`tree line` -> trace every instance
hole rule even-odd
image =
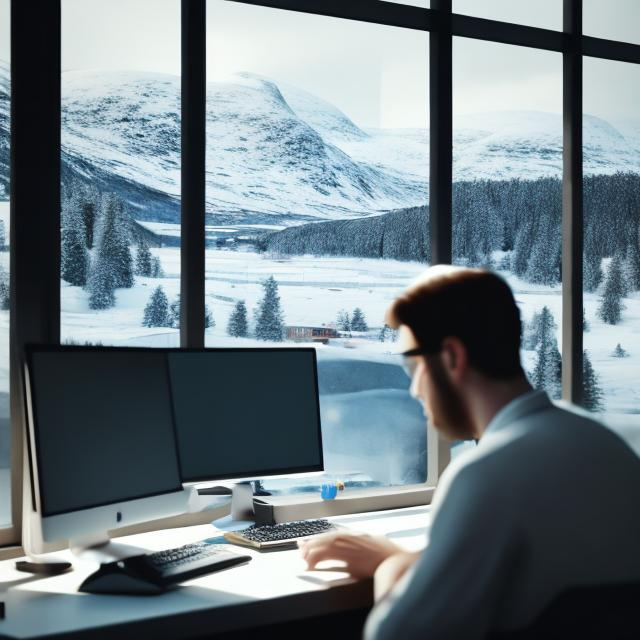
[[[561,243],[562,183],[560,179],[551,177],[532,180],[475,180],[454,183],[452,198],[452,248],[454,263],[472,266],[497,266],[508,269],[527,282],[548,285],[557,284],[561,279]],[[294,254],[337,255],[430,262],[429,229],[429,209],[427,205],[354,220],[311,223],[264,235],[257,240],[258,250],[288,255]],[[635,173],[618,173],[611,175],[585,176],[584,181],[584,254],[585,290],[594,291],[603,279],[602,259],[617,256],[628,291],[640,290],[640,248],[638,234],[640,219],[640,175]],[[501,265],[494,265],[492,255],[497,249],[507,253]]]

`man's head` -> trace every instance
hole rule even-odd
[[[476,437],[468,394],[469,389],[479,381],[503,383],[524,378],[519,356],[521,330],[520,315],[511,291],[504,280],[486,270],[439,265],[430,268],[400,296],[394,302],[387,312],[386,323],[399,329],[401,349],[415,353],[407,358],[413,370],[411,393],[422,401],[429,419],[442,431],[454,440]]]

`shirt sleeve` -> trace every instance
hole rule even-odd
[[[444,495],[439,496],[438,507],[433,517],[428,546],[414,566],[372,610],[365,628],[365,640],[419,639],[426,640],[483,638],[492,628],[502,597],[505,593],[518,555],[518,534],[513,512],[505,495],[498,495],[482,482],[482,475],[466,467],[452,478]]]

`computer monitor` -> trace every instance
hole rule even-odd
[[[232,480],[260,478],[265,476],[320,472],[324,469],[317,378],[316,353],[313,347],[285,347],[281,348],[215,348],[196,351],[168,351],[168,363],[172,389],[180,463],[183,481],[192,483],[216,480]]]
[[[29,346],[26,353],[26,384],[29,436],[30,477],[32,486],[31,507],[25,515],[24,537],[29,553],[39,553],[46,549],[46,543],[68,539],[71,545],[89,546],[108,541],[107,531],[121,526],[186,512],[188,497],[182,486],[175,435],[166,353],[149,349],[46,347]]]

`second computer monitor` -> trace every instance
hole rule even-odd
[[[221,479],[254,478],[263,476],[322,471],[323,465],[315,348],[272,348],[268,349],[208,349],[204,351],[170,351],[168,355],[180,461],[183,481],[196,482]]]

